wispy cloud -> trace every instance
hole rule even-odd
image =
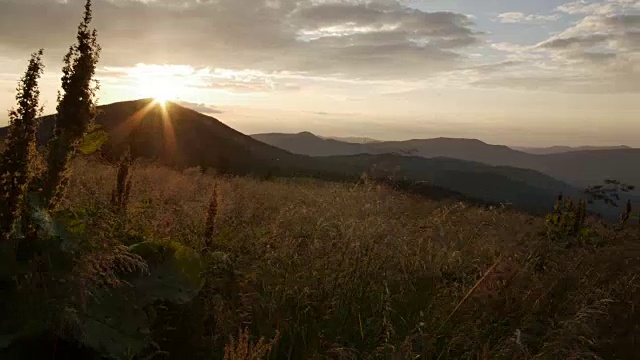
[[[502,23],[511,24],[541,24],[545,23],[559,20],[562,16],[559,14],[544,15],[538,14],[525,14],[521,12],[507,12],[498,15],[495,21]]]
[[[573,15],[607,15],[624,12],[624,11],[640,9],[640,3],[636,0],[613,0],[595,1],[577,0],[561,5],[556,8],[557,11]]]

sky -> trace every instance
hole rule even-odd
[[[103,50],[97,72],[100,83],[99,104],[150,97],[172,100],[212,116],[245,133],[310,131],[325,136],[362,136],[385,140],[443,137],[477,138],[490,143],[526,146],[640,144],[640,0],[157,0],[94,0],[94,23]],[[83,8],[82,0],[0,0],[0,110],[15,106],[15,88],[32,52],[44,47],[46,71],[40,84],[46,114],[55,111],[56,94],[60,86],[62,58],[73,41]],[[0,112],[0,126],[8,122],[7,112]]]

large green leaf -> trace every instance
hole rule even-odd
[[[79,147],[79,151],[84,154],[88,155],[93,153],[100,149],[108,140],[108,135],[105,131],[101,130],[99,125],[94,125],[89,131],[81,140]]]
[[[149,276],[137,277],[131,281],[132,285],[141,292],[141,296],[148,302],[159,300],[167,300],[179,303],[189,302],[197,294],[202,285],[201,273],[204,269],[204,260],[194,251],[176,242],[172,242],[160,244],[148,241],[131,246],[130,250],[147,261],[150,272]]]
[[[90,304],[81,318],[84,337],[82,341],[87,345],[117,359],[125,358],[138,353],[149,343],[154,311],[150,311],[158,300],[173,302],[179,304],[188,302],[196,296],[202,285],[200,274],[204,269],[204,262],[198,254],[188,248],[173,242],[167,243],[143,242],[130,247],[131,252],[143,257],[148,262],[149,270],[147,274],[137,274],[128,278],[130,286],[114,290],[105,291],[97,296],[95,301]]]
[[[78,340],[105,355],[117,359],[130,358],[145,348],[150,342],[150,329],[154,320],[154,303],[167,301],[179,304],[189,302],[197,295],[202,285],[201,274],[205,267],[205,261],[194,251],[176,242],[156,242],[146,241],[124,248],[132,254],[142,257],[148,266],[143,270],[122,276],[128,286],[98,290],[92,293],[93,297],[82,310],[76,308],[66,322],[72,322],[82,335]],[[29,252],[46,254],[52,266],[47,273],[53,285],[66,278],[73,266],[74,254],[84,251],[82,244],[91,243],[86,226],[87,215],[85,211],[61,211],[52,215],[42,207],[37,198],[30,198],[30,213],[40,228],[38,240],[30,246]],[[42,297],[28,296],[38,301],[17,301],[20,294],[13,292],[3,297],[13,304],[12,309],[1,309],[0,313],[12,312],[18,321],[9,321],[10,317],[4,317],[0,332],[0,346],[7,346],[18,337],[43,331],[51,326],[50,318],[59,311],[42,306]],[[9,280],[12,274],[28,273],[28,267],[19,272],[20,264],[14,260],[15,244],[6,243],[0,246],[0,260],[13,269],[2,276]]]
[[[148,342],[150,324],[153,319],[149,318],[134,289],[121,289],[117,291],[105,291],[101,294],[87,307],[85,312],[79,315],[79,325],[83,335],[80,341],[90,347],[113,359],[122,359],[129,358],[143,349]]]

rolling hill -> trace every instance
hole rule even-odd
[[[532,154],[541,155],[545,155],[562,153],[580,151],[608,150],[619,150],[632,149],[628,146],[621,145],[619,146],[582,146],[578,147],[560,146],[544,147],[540,148],[532,147],[511,147],[512,149]]]
[[[272,145],[295,153],[313,156],[367,154],[395,153],[430,158],[444,157],[481,163],[494,166],[507,166],[534,170],[579,187],[585,187],[602,183],[607,179],[614,179],[634,185],[640,185],[640,149],[623,148],[571,151],[542,155],[532,154],[500,145],[491,145],[475,139],[456,139],[448,138],[420,139],[360,144],[324,140],[309,133],[303,133],[304,137],[299,134],[288,135],[260,134],[260,140]],[[305,149],[305,142],[309,144]]]
[[[397,143],[353,144],[330,139],[321,139],[309,133],[290,135],[279,135],[277,144],[286,149],[281,149],[273,144],[274,137],[247,136],[231,128],[214,118],[171,103],[163,107],[150,100],[136,100],[100,106],[96,121],[108,134],[108,141],[103,150],[105,157],[114,159],[128,146],[135,157],[149,158],[170,166],[181,168],[197,166],[210,167],[236,174],[316,177],[325,179],[354,181],[364,173],[383,170],[381,177],[386,175],[389,169],[395,169],[394,178],[406,184],[419,184],[411,188],[432,195],[458,196],[486,203],[510,203],[520,209],[538,212],[549,210],[557,193],[579,194],[577,189],[540,172],[508,166],[494,166],[478,162],[450,159],[439,157],[429,159],[421,156],[428,153],[428,147],[423,147],[418,156],[405,156],[408,154],[387,154],[397,147],[411,148],[423,144],[419,142],[405,144]],[[42,117],[39,140],[42,145],[53,135],[54,116]],[[483,152],[483,159],[488,162],[492,156],[502,163],[511,149],[504,147],[494,147],[494,153]],[[458,146],[446,140],[428,143],[433,153],[447,143],[451,152]],[[469,141],[467,151],[478,154],[484,145],[477,141]],[[303,151],[310,144],[315,147],[313,153],[325,156],[313,157],[292,153]],[[374,146],[373,154],[364,154],[364,150],[371,151],[369,146]],[[0,129],[0,136],[6,135],[6,129]]]
[[[322,158],[322,164],[328,169],[348,169],[352,172],[359,173],[366,172],[381,165],[386,169],[401,169],[400,176],[408,179],[428,183],[447,188],[463,195],[489,203],[496,203],[496,199],[500,199],[497,203],[509,203],[519,208],[538,213],[548,212],[559,192],[574,197],[581,195],[579,189],[535,171],[508,167],[494,167],[483,164],[447,158],[435,158],[429,159],[413,156],[404,156],[392,154],[361,154],[346,156],[334,156]]]
[[[303,157],[255,140],[229,127],[216,119],[173,103],[168,103],[163,107],[149,99],[121,102],[98,107],[98,115],[95,122],[108,134],[108,140],[103,153],[110,157],[117,157],[126,147],[130,147],[133,156],[153,159],[165,164],[182,167],[191,166],[205,166],[223,168],[227,171],[240,174],[253,173],[264,173],[277,169],[282,162],[288,171],[294,174],[298,166],[304,165],[305,169],[314,159]],[[40,144],[45,144],[53,134],[54,116],[46,116],[42,118],[38,136]],[[0,138],[6,135],[6,127],[0,130]]]

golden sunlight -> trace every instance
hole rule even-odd
[[[134,81],[137,96],[147,98],[153,98],[158,103],[164,105],[167,101],[176,100],[185,95],[188,89],[189,76],[193,71],[191,67],[160,65],[148,65],[141,64],[129,70],[129,75]]]
[[[139,79],[139,83],[137,85],[137,91],[141,97],[152,98],[157,102],[163,104],[167,101],[177,99],[183,91],[185,86],[175,79],[170,78],[165,75],[160,74],[153,77],[143,78]]]

